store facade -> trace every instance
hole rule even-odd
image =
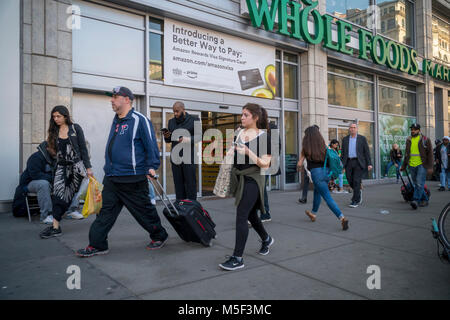
[[[70,105],[75,121],[81,124],[89,141],[94,172],[101,179],[106,137],[113,115],[109,101],[103,92],[119,85],[128,86],[136,94],[135,108],[150,117],[156,130],[166,126],[172,115],[172,104],[179,99],[184,102],[188,112],[199,116],[202,121],[202,132],[215,128],[225,133],[239,125],[242,106],[249,102],[259,103],[267,109],[271,120],[280,130],[282,175],[271,178],[270,189],[294,190],[299,188],[300,182],[296,167],[304,128],[316,123],[327,140],[344,138],[350,121],[358,121],[360,133],[368,138],[374,165],[370,178],[374,181],[382,180],[390,146],[398,142],[402,147],[410,123],[419,122],[424,132],[433,140],[449,133],[450,95],[449,69],[450,49],[449,29],[450,9],[444,0],[401,0],[397,1],[365,0],[333,1],[243,0],[153,1],[149,0],[111,1],[21,0],[21,103],[17,108],[20,120],[18,163],[21,171],[28,157],[45,137],[51,107],[59,103]],[[201,161],[198,172],[198,195],[210,195],[219,166]],[[160,175],[169,194],[174,192],[169,158],[170,146],[162,142],[159,135],[158,140],[161,153]],[[208,139],[198,146],[199,156],[208,144]],[[9,200],[7,193],[0,200]]]

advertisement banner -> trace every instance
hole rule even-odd
[[[165,19],[164,28],[164,84],[170,85],[255,96],[271,99],[275,96],[276,85],[275,58],[275,48],[270,46],[258,43],[169,19]]]
[[[399,145],[404,157],[405,153],[405,146],[407,137],[410,135],[410,127],[417,119],[398,116],[379,114],[379,128],[380,148],[381,170],[381,175],[384,175],[386,168],[390,161],[390,151],[394,143]],[[396,177],[396,171],[395,166],[392,166],[388,173],[388,177]]]

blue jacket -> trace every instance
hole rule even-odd
[[[148,174],[150,168],[156,170],[160,167],[160,156],[155,134],[151,121],[146,117],[132,108],[124,118],[119,119],[117,115],[114,117],[105,151],[105,164],[104,169],[106,176],[119,176],[142,175]],[[116,136],[111,146],[111,139]]]

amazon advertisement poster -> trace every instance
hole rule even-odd
[[[380,147],[381,169],[381,173],[384,175],[387,166],[390,161],[390,151],[394,143],[399,145],[404,157],[405,153],[405,146],[407,137],[410,135],[410,126],[417,121],[413,118],[409,118],[398,116],[387,115],[379,114],[379,129]],[[393,165],[388,172],[388,177],[396,177],[396,171]]]
[[[170,85],[255,96],[273,99],[276,93],[275,48],[251,41],[169,19],[165,19],[164,28],[164,83]]]

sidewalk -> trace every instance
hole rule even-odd
[[[0,299],[179,299],[183,300],[234,299],[268,299],[279,300],[302,299],[450,299],[450,264],[443,264],[436,255],[436,242],[430,233],[431,217],[437,218],[450,197],[450,191],[437,192],[437,182],[427,181],[432,193],[430,206],[413,211],[401,198],[399,184],[365,186],[362,206],[355,209],[349,208],[351,194],[332,194],[350,222],[348,231],[342,231],[339,222],[323,201],[316,222],[312,223],[304,213],[305,208],[311,209],[313,193],[308,193],[308,204],[302,205],[297,202],[300,192],[269,192],[272,221],[264,224],[275,241],[268,256],[262,256],[256,253],[260,245],[256,233],[251,228],[244,256],[245,268],[234,272],[224,272],[217,265],[225,260],[225,255],[232,254],[235,236],[235,214],[234,199],[200,200],[217,224],[218,237],[211,248],[181,241],[162,215],[162,207],[158,205],[158,211],[170,237],[164,248],[153,252],[144,250],[149,241],[146,233],[124,208],[109,236],[110,251],[107,255],[81,259],[74,255],[74,251],[88,245],[89,228],[95,216],[80,221],[62,220],[62,237],[45,240],[39,239],[38,234],[45,226],[36,221],[15,218],[10,214],[0,214]],[[68,290],[66,283],[70,275],[65,272],[72,264],[81,268],[81,290]],[[366,283],[368,278],[367,268],[372,265],[379,266],[381,271],[381,289],[368,290]],[[380,214],[381,209],[387,209],[390,214]]]

